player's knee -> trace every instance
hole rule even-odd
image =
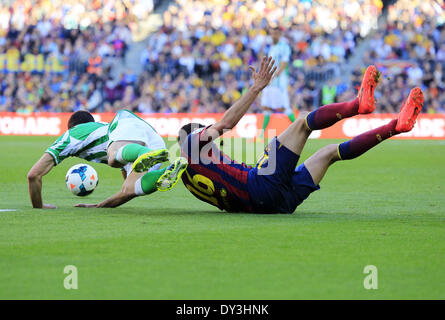
[[[114,159],[108,159],[108,164],[110,167],[117,168],[121,168],[122,166],[123,165]]]
[[[306,124],[306,117],[309,113],[310,112],[303,111],[302,113],[301,111],[298,117],[294,122],[293,125],[300,131],[310,131]]]
[[[119,168],[117,167],[122,167],[122,164],[117,161],[116,161],[115,157],[115,153],[108,153],[108,158],[107,162],[110,167]]]
[[[325,154],[327,161],[332,164],[333,163],[339,160],[340,160],[338,156],[338,144],[331,144],[325,147]]]
[[[309,113],[308,111],[301,111],[299,114],[298,119],[302,119],[305,120],[305,119]]]

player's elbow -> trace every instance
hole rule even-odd
[[[237,124],[231,123],[230,123],[225,126],[225,130],[232,130],[235,126]]]
[[[134,187],[131,186],[126,183],[124,183],[120,192],[119,197],[123,199],[131,199],[131,198],[136,196],[135,192],[134,191]]]
[[[229,119],[222,119],[221,122],[221,129],[224,130],[230,130],[234,128],[236,124],[236,122]]]
[[[41,177],[36,171],[32,170],[30,170],[27,175],[27,178],[29,182],[31,182],[39,180]]]

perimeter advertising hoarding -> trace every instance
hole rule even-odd
[[[0,135],[59,136],[66,130],[70,113],[38,113],[26,115],[14,113],[0,113]],[[373,114],[371,115],[362,115],[346,119],[327,129],[320,131],[314,131],[310,138],[347,139],[387,123],[398,115],[390,114]],[[164,137],[177,135],[178,130],[182,125],[192,121],[208,125],[213,123],[222,117],[222,114],[137,114],[155,128],[158,133]],[[445,139],[445,114],[421,114],[418,119],[415,128],[410,132],[396,136],[395,139]],[[263,116],[255,114],[246,114],[232,132],[225,135],[235,137],[252,138],[258,135],[262,126]],[[279,134],[291,124],[286,115],[276,114],[271,117],[269,128],[276,130],[276,134]],[[96,121],[110,122],[115,115],[111,113],[94,114]]]

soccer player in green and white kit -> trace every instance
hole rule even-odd
[[[263,138],[267,127],[269,123],[271,114],[277,112],[284,112],[293,123],[296,120],[290,105],[288,90],[289,78],[289,71],[288,67],[290,59],[291,51],[289,46],[281,36],[281,29],[278,27],[273,28],[271,33],[273,44],[270,48],[268,54],[276,63],[278,69],[274,77],[268,86],[263,90],[261,98],[261,104],[264,110],[263,113],[264,115],[263,126],[260,138]]]
[[[124,178],[122,189],[116,194],[98,204],[79,204],[78,207],[116,207],[138,196],[150,194],[158,189],[157,183],[160,177],[171,179],[173,183],[177,182],[188,164],[181,157],[167,168],[160,169],[162,162],[168,161],[168,153],[163,140],[155,130],[146,122],[131,112],[123,109],[117,113],[111,123],[96,122],[91,114],[86,111],[77,111],[70,118],[68,124],[68,130],[51,145],[34,165],[28,173],[28,184],[31,201],[33,208],[56,208],[52,205],[43,204],[41,192],[42,188],[42,177],[48,173],[52,168],[68,157],[73,156],[94,162],[107,164],[112,167],[121,168]],[[136,159],[138,159],[138,166],[132,166]]]

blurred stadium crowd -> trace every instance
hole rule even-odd
[[[35,111],[69,111],[85,108],[95,109],[103,106],[104,99],[115,98],[116,91],[104,96],[113,66],[122,61],[127,49],[132,44],[131,29],[136,19],[144,19],[153,9],[153,0],[130,0],[126,1],[104,0],[13,0],[0,2],[0,111],[30,112]]]
[[[375,62],[384,73],[382,84],[376,94],[380,112],[396,112],[412,86],[420,85],[426,93],[425,112],[444,112],[445,94],[444,74],[445,58],[444,4],[442,0],[400,0],[389,8],[387,18],[377,23],[382,11],[382,0],[344,0],[330,1],[292,0],[206,0],[202,1],[174,0],[163,14],[163,26],[147,39],[147,45],[140,55],[140,73],[124,67],[122,75],[112,71],[116,65],[125,65],[125,56],[132,45],[132,30],[136,21],[147,18],[158,1],[136,0],[18,0],[2,2],[0,10],[0,111],[26,112],[41,111],[68,112],[81,109],[87,109],[98,112],[113,112],[124,107],[139,112],[221,112],[239,98],[247,86],[250,76],[248,66],[256,63],[263,54],[267,54],[271,41],[268,30],[279,25],[292,50],[289,68],[291,79],[289,89],[291,105],[302,110],[309,110],[330,102],[348,99],[355,95],[363,70],[358,66],[353,72],[352,82],[341,74],[360,42],[370,38],[370,50],[365,51],[362,67]],[[251,111],[260,112],[260,106],[256,103]]]
[[[378,66],[386,75],[390,73],[391,77],[384,77],[376,97],[383,112],[398,112],[400,103],[409,94],[409,90],[415,86],[420,86],[424,92],[425,112],[434,113],[445,113],[445,30],[444,26],[445,20],[445,6],[443,1],[419,0],[400,0],[389,8],[387,21],[382,29],[374,34],[371,41],[371,52],[365,56],[364,63],[378,62]]]

